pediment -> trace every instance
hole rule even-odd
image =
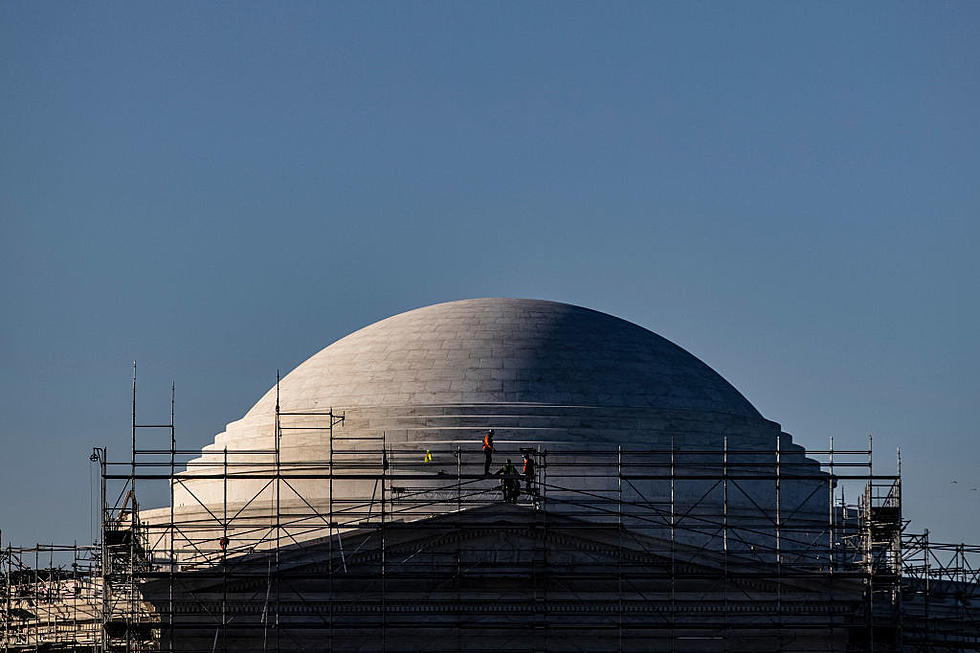
[[[385,571],[391,577],[408,570],[428,569],[432,575],[491,574],[514,576],[527,575],[529,569],[557,576],[595,570],[597,574],[624,573],[651,581],[672,576],[693,584],[717,583],[725,563],[717,551],[697,550],[692,547],[669,542],[619,528],[616,523],[597,523],[506,504],[497,504],[410,522],[394,522],[281,548],[276,566],[281,573],[297,582],[344,582],[345,578],[371,579]],[[740,574],[747,562],[730,557],[726,578],[745,590],[769,593],[781,586],[793,592],[821,591],[819,587],[790,578],[777,582],[756,564],[749,574]],[[247,592],[267,583],[263,575],[234,575],[237,569],[264,569],[273,564],[273,554],[266,551],[227,560],[231,574],[225,590]],[[198,580],[186,574],[181,581],[187,589],[206,592],[222,583],[215,575],[203,574]]]

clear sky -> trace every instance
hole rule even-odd
[[[180,445],[198,448],[249,408],[283,371],[354,329],[408,308],[464,297],[521,296],[572,302],[630,319],[671,339],[708,362],[805,447],[862,446],[873,432],[883,473],[893,469],[895,448],[903,447],[906,514],[940,540],[980,542],[980,421],[980,2],[373,3],[87,3],[7,1],[0,4],[0,518],[4,542],[87,540],[91,446],[106,444],[115,458],[127,455],[131,360],[141,361],[141,411],[147,421],[168,416],[170,379],[176,379]]]

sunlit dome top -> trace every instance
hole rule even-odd
[[[524,403],[575,406],[629,407],[717,413],[759,419],[759,413],[731,384],[689,352],[645,328],[598,311],[562,303],[530,299],[488,298],[448,302],[408,311],[369,325],[327,346],[284,377],[279,387],[283,410],[322,409],[333,407]],[[256,426],[274,416],[275,394],[274,387],[238,422],[228,427]]]

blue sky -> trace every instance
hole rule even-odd
[[[97,443],[124,457],[129,437],[129,366],[140,360],[142,409],[148,419],[167,416],[170,380],[176,379],[178,436],[182,446],[198,447],[244,413],[283,371],[352,330],[408,308],[470,296],[523,296],[572,302],[628,318],[669,338],[707,361],[806,447],[861,446],[872,432],[884,472],[903,447],[906,514],[937,539],[980,542],[980,399],[980,256],[980,5],[968,2],[918,3],[124,3],[0,3],[0,471],[0,525],[5,543],[88,538],[89,452]]]

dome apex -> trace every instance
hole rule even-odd
[[[759,413],[733,386],[695,356],[662,337],[633,323],[590,309],[552,301],[506,298],[485,298],[447,302],[404,312],[365,327],[326,347],[293,370],[279,383],[283,410],[415,405],[494,404],[506,403],[643,408],[717,413],[759,419]],[[274,387],[249,412],[242,422],[270,417],[274,409]]]

